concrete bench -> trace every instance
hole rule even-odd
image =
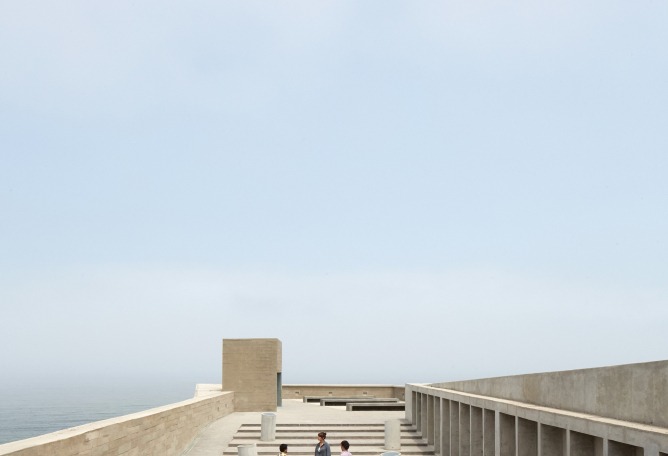
[[[401,411],[405,410],[405,402],[351,402],[346,405],[346,411]]]
[[[376,397],[367,395],[365,396],[355,396],[343,397],[321,396],[303,396],[303,403],[319,403],[323,399],[357,399],[374,398]]]
[[[394,398],[324,398],[320,400],[320,406],[345,406],[349,403],[385,403],[398,402],[398,399]]]

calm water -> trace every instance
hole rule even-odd
[[[163,383],[149,383],[130,385],[103,385],[21,386],[0,386],[0,444],[36,436],[79,425],[132,413],[192,398],[194,396],[195,384],[188,382]]]

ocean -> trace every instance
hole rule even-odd
[[[95,383],[74,385],[70,384],[39,386],[0,385],[0,444],[32,437],[92,422],[124,415],[189,399],[194,396],[195,383],[181,382],[149,382],[133,384]]]

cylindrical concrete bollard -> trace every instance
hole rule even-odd
[[[256,443],[251,443],[253,444],[246,444],[238,445],[237,448],[238,452],[238,456],[257,456]]]
[[[261,434],[260,441],[271,441],[275,440],[276,418],[276,413],[265,412],[267,413],[262,413],[261,422]]]
[[[400,421],[396,419],[385,421],[385,450],[399,450],[401,447],[400,439],[401,435],[400,426]],[[384,456],[400,456],[400,454],[394,451],[389,451],[391,452],[383,453]]]

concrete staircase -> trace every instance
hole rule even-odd
[[[386,451],[384,447],[384,424],[373,423],[365,424],[356,423],[346,424],[319,424],[315,423],[301,424],[287,424],[277,423],[276,428],[276,439],[272,442],[264,442],[260,441],[261,424],[243,424],[237,431],[223,455],[237,456],[237,445],[256,443],[258,456],[278,456],[280,444],[284,443],[288,445],[288,456],[313,456],[318,432],[327,432],[327,441],[330,445],[332,456],[338,456],[340,452],[340,442],[347,439],[350,444],[350,452],[355,456],[377,456]],[[414,427],[402,420],[401,425],[401,456],[434,456],[433,446],[428,446],[426,440],[422,439]]]

